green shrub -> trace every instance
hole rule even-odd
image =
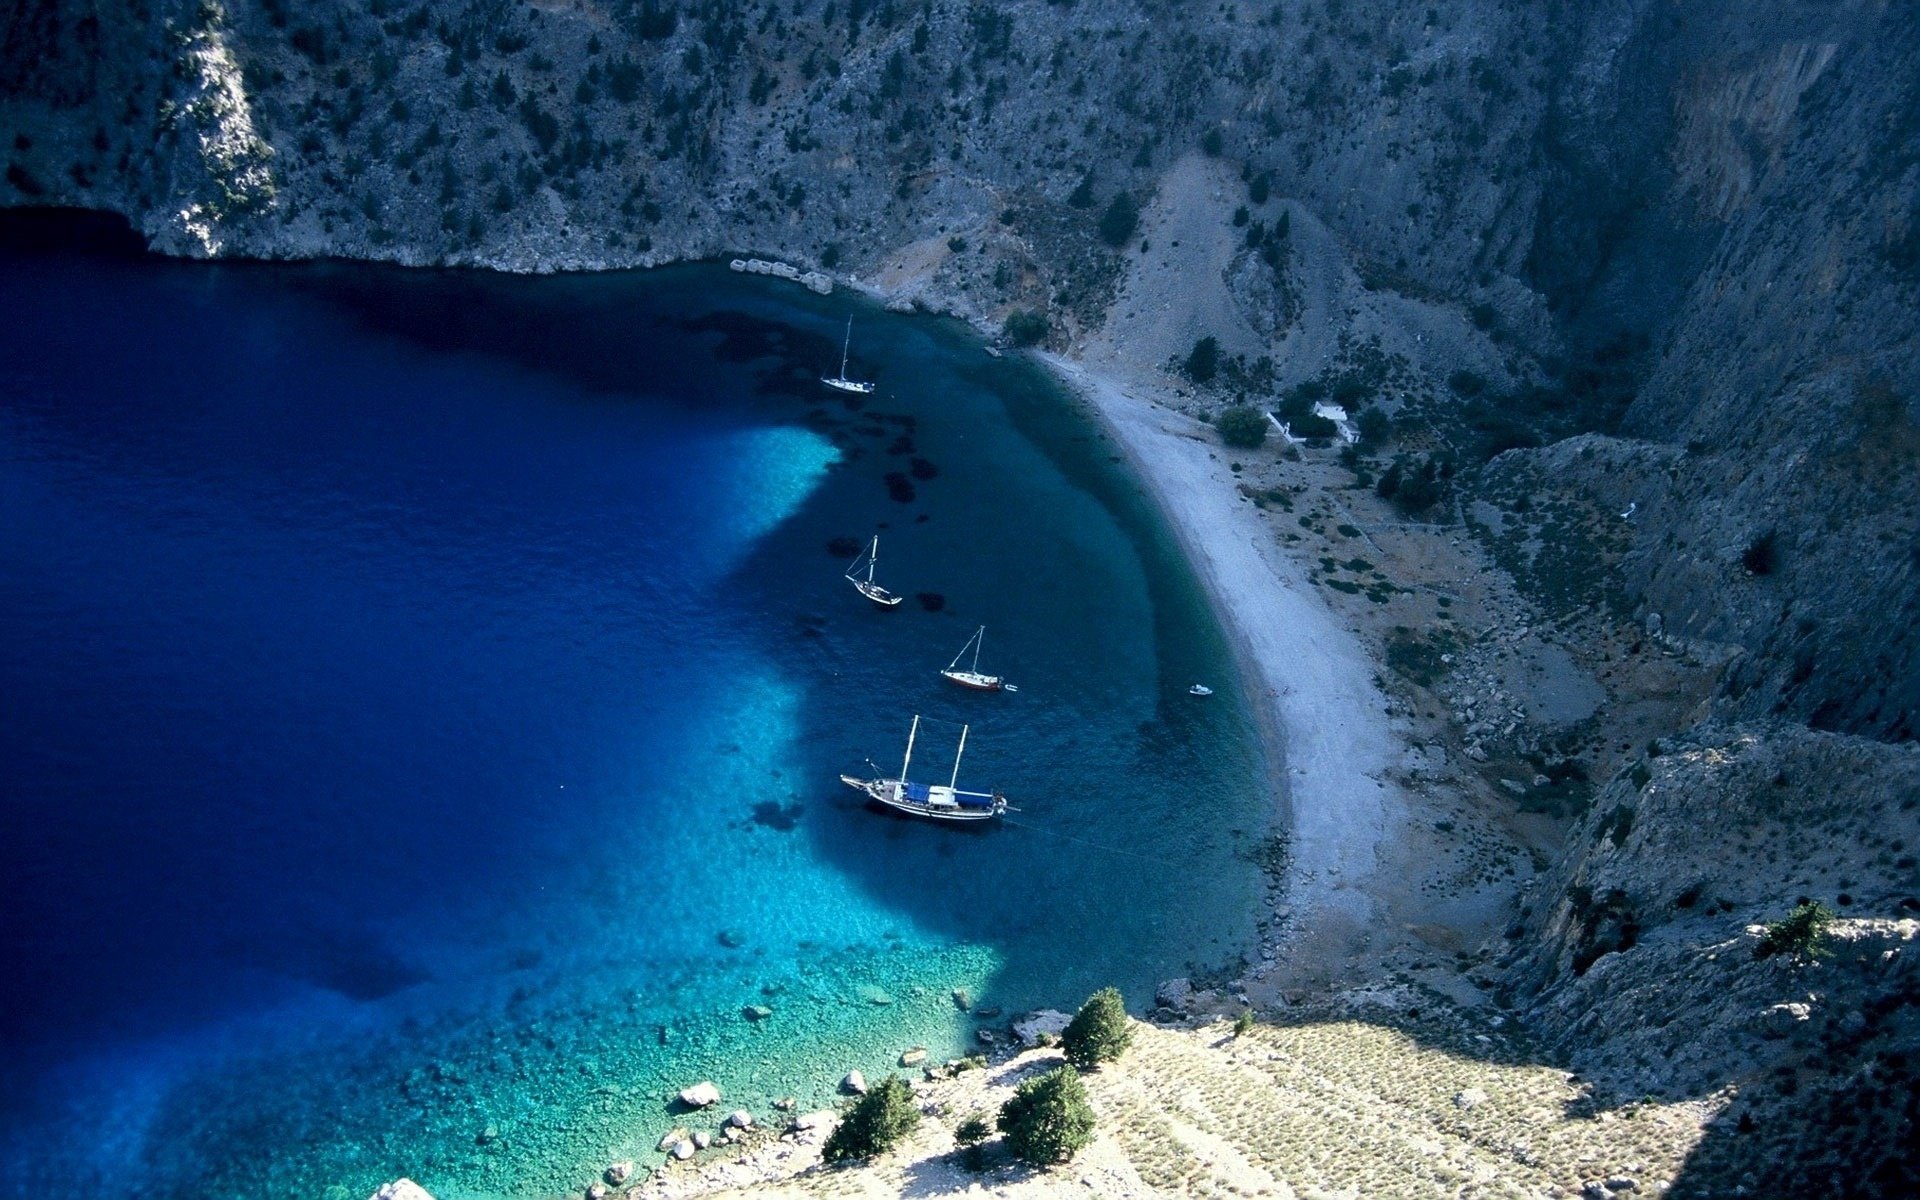
[[[1225,410],[1214,422],[1223,442],[1231,447],[1254,448],[1262,445],[1267,435],[1269,421],[1264,413],[1252,406],[1238,406]]]
[[[1068,1061],[1083,1069],[1118,1059],[1129,1046],[1132,1035],[1122,997],[1116,988],[1108,987],[1095,992],[1083,1005],[1063,1033],[1062,1042]]]
[[[1777,954],[1789,954],[1797,961],[1806,962],[1830,956],[1830,927],[1835,917],[1835,913],[1819,901],[1803,900],[1783,919],[1767,925],[1755,955],[1762,960]]]
[[[1006,1136],[1008,1147],[1017,1158],[1031,1165],[1043,1167],[1064,1161],[1091,1142],[1096,1120],[1080,1078],[1071,1068],[1063,1066],[1045,1075],[1024,1082],[1001,1108],[996,1125]]]
[[[1356,423],[1356,430],[1361,447],[1370,450],[1385,444],[1392,436],[1392,423],[1390,418],[1378,408],[1368,408],[1359,414]]]
[[[822,1159],[831,1164],[874,1157],[890,1150],[917,1127],[921,1115],[914,1103],[911,1091],[903,1079],[890,1075],[861,1097],[831,1134],[823,1147]]]
[[[994,1129],[983,1114],[974,1114],[962,1121],[955,1129],[954,1137],[957,1144],[963,1147],[976,1145],[990,1136]]]
[[[1042,313],[1021,309],[1010,312],[1003,322],[1003,335],[1016,346],[1026,347],[1041,344],[1050,334],[1050,323]]]
[[[1183,366],[1185,372],[1195,383],[1206,383],[1214,377],[1218,368],[1218,342],[1215,337],[1207,336],[1197,340]]]
[[[1123,246],[1137,229],[1139,221],[1139,212],[1137,204],[1128,192],[1122,191],[1116,195],[1097,223],[1099,235],[1108,244],[1116,248]]]
[[[1201,147],[1206,155],[1210,157],[1219,157],[1224,148],[1224,141],[1222,131],[1217,127],[1207,129],[1201,140]]]
[[[1243,1010],[1236,1018],[1232,1027],[1233,1037],[1238,1038],[1251,1032],[1255,1026],[1255,1019],[1251,1010]]]

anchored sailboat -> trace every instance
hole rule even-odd
[[[899,605],[903,598],[892,593],[875,582],[874,575],[877,558],[877,535],[875,535],[868,549],[855,559],[848,569],[845,576],[860,594],[880,607],[890,609]],[[866,566],[864,578],[858,573],[863,560]]]
[[[843,347],[843,361],[838,375],[833,377],[822,377],[821,382],[831,388],[844,392],[863,395],[872,393],[875,385],[871,382],[853,380],[847,376],[848,354],[850,347],[851,317],[849,315]]]
[[[946,678],[963,687],[984,691],[999,691],[1007,686],[1002,677],[983,673],[978,670],[980,649],[983,644],[984,626],[981,626],[962,648],[948,667],[940,672]],[[969,648],[974,651],[970,667],[964,670],[957,668],[961,658],[965,657]]]
[[[1009,809],[1002,793],[957,790],[957,778],[969,727],[963,725],[949,785],[928,785],[909,782],[908,775],[914,744],[921,718],[916,714],[911,729],[899,778],[862,779],[848,775],[840,775],[841,781],[885,807],[908,814],[941,821],[980,821],[998,817]]]

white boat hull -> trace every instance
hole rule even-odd
[[[961,792],[949,787],[935,786],[926,789],[929,798],[924,802],[908,796],[899,779],[864,779],[842,774],[841,781],[880,805],[905,814],[943,822],[971,823],[997,818],[1007,810],[1006,800],[998,794]],[[962,805],[961,797],[991,800],[987,805]]]
[[[850,581],[859,593],[874,604],[887,609],[897,607],[904,598],[893,594],[882,587],[864,580],[850,577]]]
[[[940,672],[943,676],[960,686],[974,690],[987,691],[1000,691],[1005,687],[1003,678],[972,671],[947,669]]]
[[[821,382],[830,389],[850,394],[867,395],[872,393],[875,387],[873,383],[834,377],[822,377]]]

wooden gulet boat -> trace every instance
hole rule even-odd
[[[957,788],[957,778],[969,728],[963,724],[949,785],[914,784],[907,779],[921,717],[916,714],[910,732],[899,778],[864,779],[842,774],[841,781],[886,808],[906,814],[944,822],[976,822],[1000,817],[1010,808],[1001,792],[964,791]]]
[[[1003,677],[983,673],[979,671],[979,657],[984,637],[984,626],[981,626],[962,648],[947,668],[940,672],[942,676],[963,687],[981,691],[1018,690],[1005,683]],[[969,668],[963,670],[958,667],[961,658],[965,657],[969,648],[973,649],[973,657]]]
[[[851,317],[849,315],[843,347],[843,360],[838,376],[822,377],[821,382],[830,388],[843,392],[861,395],[871,394],[876,386],[871,382],[853,380],[847,376],[848,354],[850,347]]]
[[[859,593],[874,604],[884,609],[893,609],[902,602],[903,597],[894,594],[875,582],[874,575],[877,562],[877,534],[868,549],[851,563],[845,576]],[[858,573],[863,560],[867,566],[864,578]]]

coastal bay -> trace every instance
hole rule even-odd
[[[858,309],[854,360],[882,385],[871,411],[820,396],[846,306],[712,268],[542,280],[340,267],[197,266],[20,251],[6,276],[21,301],[5,378],[7,752],[17,783],[5,813],[18,987],[8,992],[5,1190],[28,1195],[72,1174],[102,1138],[154,1195],[361,1194],[404,1172],[445,1196],[548,1194],[611,1158],[651,1155],[678,1088],[710,1076],[733,1104],[823,1103],[849,1067],[883,1073],[908,1046],[951,1057],[976,1045],[974,1012],[1066,1004],[1111,981],[1141,1004],[1168,975],[1233,971],[1253,949],[1258,846],[1273,808],[1256,727],[1200,587],[1100,436],[1032,365],[994,361],[958,326]],[[970,838],[865,811],[832,775],[898,754],[914,711],[935,720],[924,761],[950,764],[960,722],[973,725],[962,781],[1007,789],[1023,823]],[[880,530],[883,572],[913,597],[898,614],[871,613],[845,585],[838,543]],[[936,672],[980,623],[1019,694],[970,698]],[[57,999],[78,955],[119,965],[74,1003]],[[53,885],[83,851],[96,883],[78,903]],[[1220,686],[1204,705],[1184,694],[1200,678]]]

